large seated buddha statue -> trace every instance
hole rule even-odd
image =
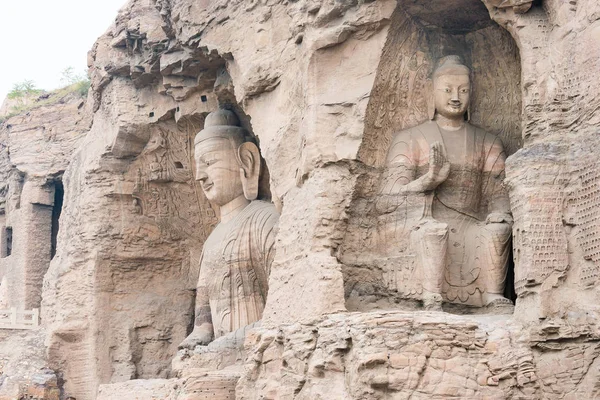
[[[387,168],[376,207],[381,214],[393,212],[402,204],[413,204],[417,212],[408,213],[409,252],[422,285],[422,295],[427,309],[440,309],[442,301],[479,306],[511,304],[503,295],[510,252],[512,225],[508,196],[503,186],[505,155],[501,139],[469,123],[464,116],[468,113],[471,87],[470,71],[456,55],[442,58],[433,74],[433,84],[430,102],[430,120],[418,126],[400,132],[395,135],[387,156]]]
[[[200,181],[203,192],[211,203],[219,207],[220,221],[204,244],[200,264],[200,273],[197,286],[194,327],[192,332],[179,347],[192,349],[197,345],[205,345],[217,338],[245,327],[261,319],[268,291],[268,278],[274,255],[275,228],[279,215],[272,203],[260,200],[259,185],[262,164],[259,149],[248,132],[239,126],[239,120],[232,111],[220,110],[207,115],[204,128],[195,138],[196,179]]]

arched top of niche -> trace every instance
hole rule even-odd
[[[407,14],[411,16],[425,28],[434,29],[442,29],[449,32],[460,34],[485,28],[493,24],[490,18],[489,13],[482,1],[478,0],[399,0],[399,5]]]
[[[481,0],[400,0],[392,19],[391,29],[383,53],[366,115],[365,135],[359,156],[365,164],[382,167],[394,133],[418,125],[427,120],[427,82],[438,60],[446,55],[459,54],[472,71],[473,83],[470,114],[472,123],[500,137],[509,156],[522,146],[521,129],[522,96],[521,91],[521,63],[518,47],[508,32],[492,21],[486,8]]]
[[[390,28],[365,116],[365,130],[359,157],[369,167],[357,185],[359,193],[351,203],[347,233],[336,254],[343,266],[346,305],[349,310],[360,311],[381,307],[415,309],[412,301],[420,298],[423,289],[421,276],[424,272],[415,267],[413,255],[409,250],[413,225],[423,214],[420,199],[400,198],[395,210],[382,212],[374,206],[380,198],[381,177],[385,175],[386,158],[395,134],[420,125],[429,119],[428,101],[431,88],[430,81],[432,72],[441,58],[448,55],[459,55],[472,72],[472,89],[469,115],[471,124],[501,138],[506,154],[510,155],[520,148],[522,127],[521,62],[517,45],[509,33],[492,20],[481,0],[399,0],[391,21]],[[510,282],[505,289],[506,298],[514,298],[513,286]],[[512,282],[512,272],[509,264],[508,281]],[[460,307],[455,311],[464,312]]]

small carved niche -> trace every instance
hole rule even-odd
[[[522,107],[520,58],[518,48],[510,35],[490,19],[486,8],[480,0],[434,0],[426,2],[401,0],[393,16],[389,36],[384,49],[366,114],[364,139],[359,154],[360,160],[367,166],[360,178],[351,208],[347,233],[336,255],[343,265],[345,284],[346,305],[349,310],[366,310],[376,308],[397,308],[418,309],[422,285],[413,278],[411,254],[407,253],[408,241],[406,231],[409,205],[400,206],[401,211],[380,215],[373,209],[387,155],[394,133],[419,125],[428,120],[427,84],[437,61],[444,56],[454,54],[460,55],[472,72],[472,84],[470,116],[471,123],[501,138],[507,155],[512,154],[522,146],[521,129],[521,113]],[[514,300],[513,265],[511,261],[507,278],[505,296]],[[465,309],[456,309],[456,313],[471,312]]]
[[[12,254],[13,244],[13,228],[8,226],[4,228],[4,239],[2,245],[2,255],[1,253],[2,258],[4,258],[8,257]]]

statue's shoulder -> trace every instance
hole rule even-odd
[[[405,146],[412,149],[423,147],[427,149],[436,131],[435,122],[428,121],[419,125],[396,132],[393,136],[390,151],[394,151],[393,149]]]
[[[504,148],[503,143],[500,137],[493,133],[489,132],[482,128],[472,124],[468,123],[468,127],[471,132],[475,137],[478,142],[483,143],[486,148],[491,148],[502,151]]]
[[[427,138],[432,132],[436,131],[435,122],[431,121],[427,121],[422,124],[399,131],[393,134],[393,141],[400,140],[409,140],[416,141],[427,140]]]
[[[276,208],[274,204],[270,202],[262,200],[254,200],[248,205],[247,209],[248,213],[247,212],[248,217],[256,218],[257,217],[262,220],[265,220],[265,223],[276,223],[279,218],[279,213]]]
[[[253,242],[262,251],[266,251],[274,245],[274,235],[277,231],[277,226],[280,215],[273,203],[261,200],[253,200],[247,208],[249,213],[245,215],[251,229],[253,239],[254,238]]]

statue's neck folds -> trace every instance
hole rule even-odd
[[[228,203],[220,207],[220,223],[226,223],[233,219],[237,215],[248,205],[250,204],[250,200],[246,199],[244,195],[241,195],[236,198]]]
[[[463,118],[458,118],[452,119],[445,117],[440,114],[436,114],[435,121],[441,129],[452,131],[459,130],[464,126],[465,122]]]

